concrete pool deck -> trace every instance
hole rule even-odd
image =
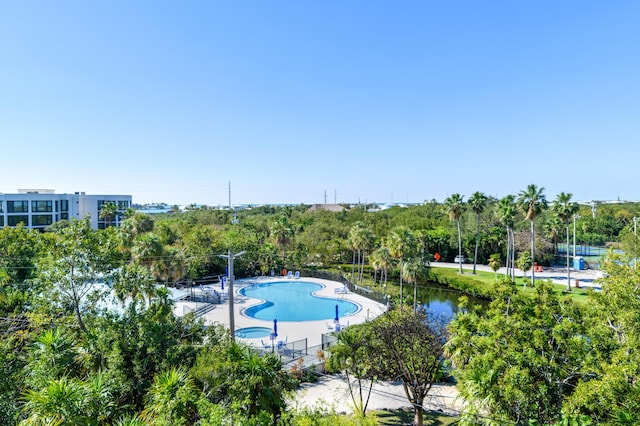
[[[320,284],[323,288],[313,294],[322,297],[349,301],[357,304],[360,308],[357,312],[340,317],[340,323],[342,327],[350,325],[363,323],[380,315],[386,311],[386,306],[360,295],[350,292],[342,293],[343,284],[339,282],[309,277],[294,278],[280,277],[256,277],[237,280],[234,284],[234,321],[236,330],[248,327],[260,327],[273,328],[273,321],[260,320],[243,315],[242,311],[249,307],[262,303],[262,300],[248,297],[240,294],[239,290],[244,287],[259,283],[290,281],[292,282],[301,281]],[[310,321],[283,321],[278,319],[278,336],[276,341],[286,341],[290,342],[307,339],[307,346],[321,345],[322,341],[322,334],[334,331],[327,326],[333,326],[333,319]],[[226,296],[221,304],[215,304],[214,308],[202,316],[206,325],[214,325],[219,324],[228,328],[230,323],[229,312],[229,300]],[[263,343],[271,343],[269,336],[249,339],[241,338],[236,336],[236,340],[261,348]],[[196,307],[196,302],[186,301],[178,301],[175,306],[174,312],[178,315],[183,315],[185,311]],[[220,284],[204,286],[206,292],[227,294],[228,285],[223,292]],[[204,294],[199,288],[195,288],[196,294]]]

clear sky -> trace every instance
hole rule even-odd
[[[454,1],[309,1],[0,1],[0,192],[13,193],[19,188],[49,188],[60,192],[131,194],[135,202],[227,204],[229,180],[234,204],[322,203],[326,192],[328,202],[419,202],[478,191],[497,197],[517,193],[531,183],[545,187],[549,200],[561,191],[573,193],[576,200],[640,200],[638,162],[640,127],[640,1]]]

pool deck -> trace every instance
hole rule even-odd
[[[333,281],[306,277],[297,278],[275,277],[257,277],[239,280],[234,283],[234,321],[236,330],[247,327],[273,327],[273,321],[260,320],[243,315],[242,312],[245,308],[262,303],[262,300],[252,298],[239,294],[239,289],[253,284],[280,281],[300,281],[317,283],[324,287],[320,290],[314,293],[318,296],[353,302],[361,307],[357,312],[340,317],[340,327],[366,322],[386,312],[386,306],[360,295],[350,292],[343,293],[339,291],[344,287],[341,283]],[[328,320],[306,321],[284,321],[278,320],[278,336],[276,341],[286,341],[291,342],[306,339],[309,346],[321,345],[323,334],[333,331],[333,319]],[[221,304],[215,304],[213,309],[202,316],[208,326],[218,324],[228,327],[230,322],[229,301],[227,296]],[[175,304],[174,312],[180,316],[187,310],[194,307],[195,302],[180,301]],[[238,341],[242,341],[256,347],[262,347],[262,342],[270,343],[270,336],[260,338],[247,339],[236,337]],[[227,295],[228,285],[223,292],[219,284],[203,286],[207,292],[214,291]]]

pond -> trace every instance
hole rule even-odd
[[[461,309],[458,304],[459,297],[466,296],[462,292],[436,283],[429,283],[421,285],[418,289],[418,301],[420,306],[422,306],[430,317],[441,318],[447,322],[451,321],[457,312]],[[470,304],[475,305],[487,306],[489,301],[477,298],[472,296],[466,295]],[[408,284],[405,288],[405,303],[413,303],[413,286]]]

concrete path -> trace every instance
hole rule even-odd
[[[294,394],[291,402],[292,406],[300,408],[305,407],[311,408],[316,407],[332,408],[336,413],[353,413],[353,405],[345,376],[325,376],[315,383],[304,383]],[[413,409],[405,394],[403,387],[399,382],[393,383],[380,381],[374,384],[367,409],[369,411],[388,409]],[[454,385],[434,384],[423,405],[427,409],[442,412],[449,415],[455,416],[459,414],[463,407],[462,399],[458,397],[458,392]]]
[[[591,287],[597,289],[601,288],[600,284],[596,280],[603,277],[602,271],[589,269],[590,270],[575,270],[571,267],[571,286],[575,287],[575,279],[579,280],[579,287]],[[536,280],[541,279],[548,279],[557,284],[567,284],[567,272],[566,268],[543,268],[542,272],[536,272],[535,275]],[[456,263],[440,262],[431,262],[429,266],[434,267],[452,268],[456,269],[460,266]],[[493,272],[489,266],[486,265],[476,264],[476,270],[489,272]],[[465,273],[469,273],[473,268],[473,263],[463,263],[462,267]],[[526,276],[523,271],[516,269],[516,277],[521,277]],[[496,272],[499,274],[506,274],[506,268],[502,267]],[[531,276],[531,271],[526,271],[527,278]]]

